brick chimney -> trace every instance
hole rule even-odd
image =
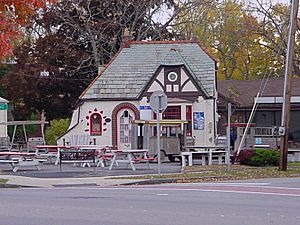
[[[124,32],[122,36],[122,47],[126,48],[130,48],[131,35],[128,28],[125,28]]]

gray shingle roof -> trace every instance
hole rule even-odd
[[[211,97],[214,93],[215,69],[215,62],[197,43],[187,42],[154,42],[150,43],[132,42],[129,48],[123,48],[117,56],[102,73],[88,88],[80,97],[82,99],[112,99],[125,98],[133,99],[138,98],[145,86],[154,74],[157,69],[162,65],[180,65],[184,64],[198,80],[199,85],[203,87],[204,91]]]

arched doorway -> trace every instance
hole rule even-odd
[[[130,149],[131,147],[131,140],[132,136],[131,127],[131,122],[134,120],[139,119],[139,112],[138,110],[133,104],[129,103],[122,103],[115,107],[113,111],[112,116],[112,141],[113,145],[118,147],[118,149]]]
[[[136,119],[134,117],[134,112],[130,109],[126,108],[119,111],[117,116],[118,122],[117,121],[118,127],[118,145],[120,149],[130,149],[131,147],[131,141],[132,137],[131,128],[132,120]]]

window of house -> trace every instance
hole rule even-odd
[[[180,120],[181,118],[181,106],[168,106],[164,112],[163,111],[162,118],[165,119],[175,119]]]
[[[90,117],[90,134],[93,135],[102,135],[102,118],[100,114],[98,113],[93,113]]]
[[[181,120],[181,106],[168,106],[164,112],[162,114],[162,119],[169,120]],[[166,126],[162,127],[161,135],[164,136],[176,136],[177,130],[177,128],[173,126]],[[155,136],[157,135],[157,131],[155,126],[153,130],[153,135]],[[156,119],[156,113],[153,114],[154,119]]]

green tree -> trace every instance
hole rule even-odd
[[[99,67],[106,64],[119,49],[121,45],[122,35],[126,27],[131,32],[134,40],[153,39],[151,40],[169,39],[171,35],[167,27],[178,13],[175,3],[171,0],[164,1],[156,0],[145,1],[135,0],[107,0],[103,1],[91,0],[64,0],[48,8],[40,15],[34,16],[31,26],[27,27],[27,33],[31,34],[18,49],[14,51],[17,61],[13,69],[3,80],[6,95],[15,105],[13,113],[16,119],[25,119],[33,112],[40,112],[45,109],[47,119],[59,118],[69,116],[72,112],[72,108],[78,97],[91,81],[97,76]],[[170,9],[172,15],[163,21],[156,21],[155,16],[166,9]],[[39,75],[44,71],[50,72],[48,77]]]
[[[269,45],[266,36],[268,33],[268,38],[272,40],[276,39],[277,34],[273,28],[268,26],[258,13],[257,5],[249,7],[243,1],[231,0],[225,1],[212,1],[205,6],[196,8],[189,14],[183,15],[179,20],[184,21],[188,21],[188,25],[181,26],[177,27],[178,32],[182,33],[182,36],[188,37],[197,36],[200,41],[217,60],[219,69],[218,73],[219,79],[254,79],[261,78],[265,76],[277,76],[281,75],[283,63],[281,54],[276,53]],[[262,28],[265,29],[263,33]]]
[[[2,78],[10,71],[12,66],[8,64],[0,64],[0,82]],[[4,97],[4,89],[1,82],[0,83],[0,97]]]
[[[4,59],[12,54],[13,47],[22,34],[21,29],[29,20],[30,16],[34,15],[37,11],[43,8],[48,4],[55,0],[0,0],[0,60]]]
[[[46,143],[51,145],[56,145],[56,139],[67,131],[68,128],[70,123],[70,119],[58,119],[60,120],[55,119],[51,121],[50,122],[50,127],[47,128],[45,132]]]
[[[287,46],[288,29],[289,25],[290,9],[287,4],[280,4],[264,3],[257,0],[257,4],[253,5],[252,8],[257,14],[260,19],[260,25],[257,31],[261,38],[260,45],[265,48],[268,49],[270,61],[270,65],[274,68],[273,72],[275,76],[283,76],[285,67],[285,58]],[[296,56],[293,67],[296,74],[300,75],[299,66],[299,60],[297,60],[298,56]],[[296,54],[299,55],[299,43],[300,42],[296,41]]]

